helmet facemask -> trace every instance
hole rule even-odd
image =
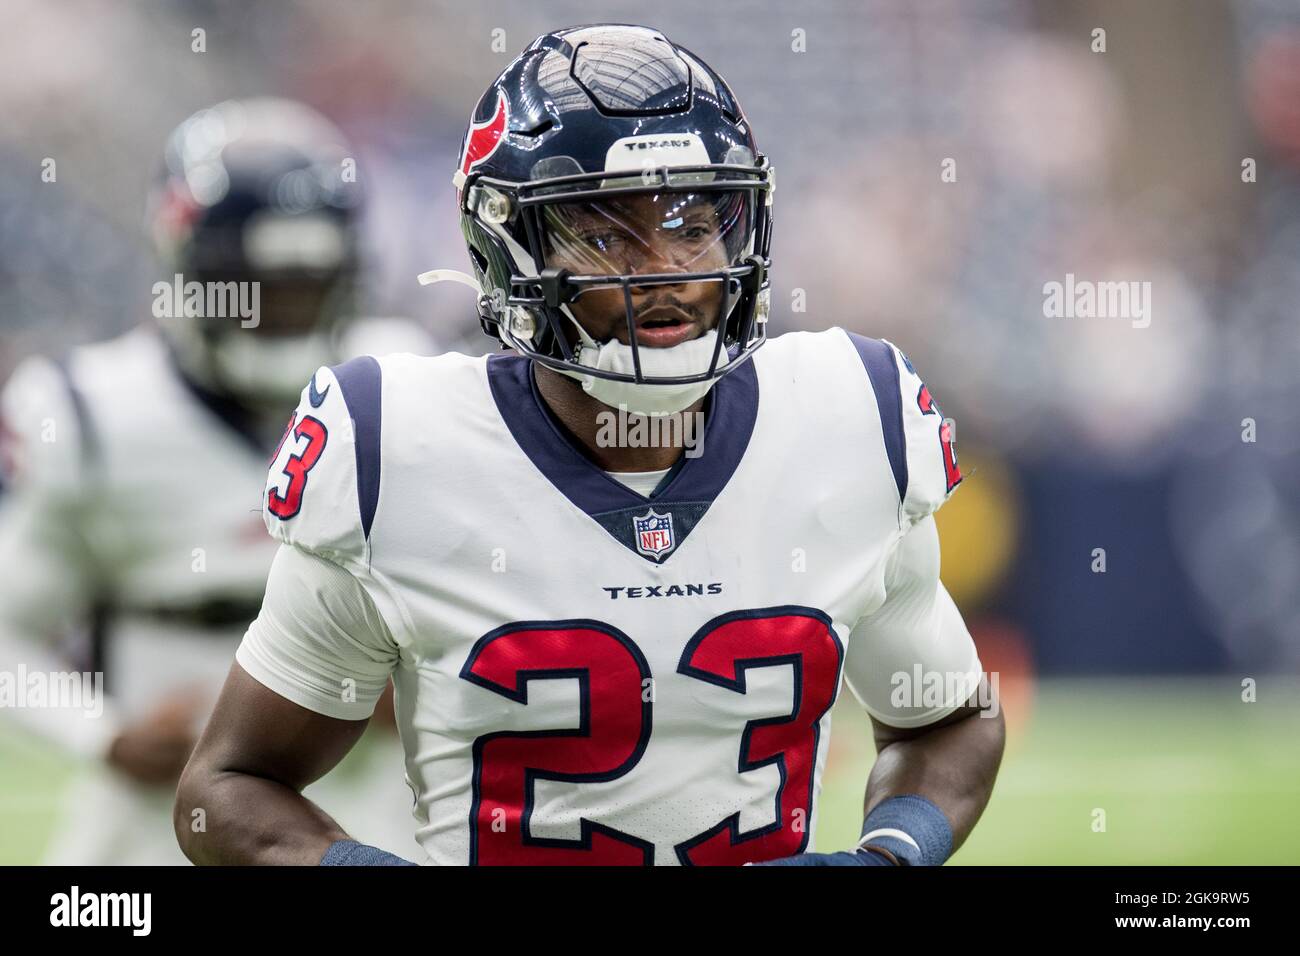
[[[480,313],[504,343],[536,361],[578,380],[600,400],[655,415],[683,409],[707,392],[712,383],[749,357],[765,341],[769,291],[766,254],[770,231],[770,167],[723,164],[651,169],[614,178],[608,173],[552,176],[518,184],[471,176],[463,192],[467,235],[487,248],[473,259],[485,287],[500,290],[480,300]]]

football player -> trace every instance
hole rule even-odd
[[[112,341],[75,349],[63,362],[34,357],[15,371],[2,399],[14,475],[0,507],[0,651],[8,672],[58,674],[71,665],[56,653],[59,639],[80,627],[91,631],[86,671],[103,674],[103,697],[91,706],[10,710],[34,731],[86,758],[86,772],[66,791],[66,808],[45,862],[75,864],[185,863],[170,826],[176,781],[221,686],[240,638],[257,612],[275,547],[266,537],[257,506],[266,470],[306,374],[369,348],[405,348],[425,341],[417,327],[392,320],[353,322],[359,269],[357,240],[358,194],[345,173],[349,152],[339,131],[323,117],[294,101],[258,99],[221,104],[193,115],[172,134],[150,204],[149,223],[167,274],[157,287],[153,320]],[[317,789],[316,798],[388,849],[414,848],[411,792],[404,785],[397,734],[378,727],[355,763]],[[249,308],[220,316],[191,292],[211,289],[256,291]]]
[[[365,357],[315,372],[266,484],[265,518],[280,547],[263,604],[177,791],[177,837],[196,863],[403,864],[368,845],[301,794],[357,740],[390,676],[417,807],[422,864],[940,864],[970,832],[990,794],[1004,741],[1001,718],[982,719],[981,661],[941,581],[934,513],[962,479],[942,413],[916,372],[894,345],[833,329],[766,340],[773,173],[727,83],[698,57],[646,27],[594,24],[538,37],[489,88],[473,114],[454,177],[484,328],[513,352],[489,357]],[[872,714],[880,753],[867,787],[862,843],[833,852],[812,852],[820,779],[841,680]],[[609,439],[699,413],[703,439],[688,450],[682,425],[667,443]],[[195,807],[208,813],[204,833],[187,826]]]

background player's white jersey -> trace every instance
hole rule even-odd
[[[161,337],[146,327],[114,340],[75,350],[63,364],[35,358],[22,365],[5,388],[4,420],[10,431],[11,485],[0,498],[0,663],[9,672],[64,671],[70,666],[55,651],[60,638],[89,624],[91,641],[76,669],[103,672],[107,699],[102,716],[91,718],[76,710],[6,709],[30,729],[86,757],[101,758],[119,730],[178,694],[205,701],[195,733],[215,701],[247,623],[256,616],[275,548],[264,533],[259,504],[261,486],[277,433],[246,420],[232,404],[189,383],[176,371]],[[175,788],[142,786],[101,765],[92,769],[69,794],[69,813],[48,861],[66,863],[184,862],[169,821]],[[387,793],[382,804],[396,820],[370,827],[375,840],[402,847],[399,835],[412,829],[409,791],[391,780],[401,763],[393,759],[371,777]],[[375,810],[374,786],[356,773],[343,787],[371,786],[370,809]]]
[[[932,514],[960,479],[942,416],[906,359],[892,345],[835,330],[778,337],[714,386],[701,456],[683,459],[649,500],[612,479],[569,443],[536,391],[529,362],[517,356],[359,359],[315,375],[267,483],[267,523],[285,546],[277,558],[263,609],[240,648],[239,661],[255,678],[303,706],[341,718],[365,716],[392,670],[408,774],[418,793],[419,838],[432,863],[721,864],[780,857],[809,849],[834,700],[843,677],[873,714],[892,723],[924,724],[948,713],[974,690],[980,666],[973,644],[938,580]],[[963,678],[931,709],[899,708],[890,678],[917,665]],[[900,569],[900,552],[910,540],[922,570]]]

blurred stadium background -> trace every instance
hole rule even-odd
[[[729,79],[780,174],[774,249],[774,331],[839,325],[897,342],[921,370],[957,427],[965,484],[939,516],[946,583],[966,615],[988,670],[998,672],[1009,723],[1009,748],[990,809],[955,863],[1300,863],[1300,309],[1300,0],[1068,0],[832,0],[807,7],[728,0],[700,3],[479,2],[288,0],[276,4],[6,0],[0,43],[0,382],[22,357],[108,336],[146,319],[154,270],[141,228],[144,194],[166,132],[196,108],[227,97],[274,93],[301,98],[335,119],[358,145],[360,175],[369,194],[374,311],[414,316],[448,349],[486,351],[466,290],[416,285],[418,271],[466,265],[449,182],[466,116],[484,87],[535,34],[597,19],[649,23],[703,56]],[[43,848],[71,762],[0,722],[0,864],[33,862]],[[838,708],[818,842],[832,848],[856,837],[872,748],[866,719],[846,693]],[[1043,286],[1070,273],[1085,279],[1151,282],[1152,321],[1043,317]],[[40,161],[59,156],[58,186],[40,183]],[[939,181],[944,158],[956,160],[956,183]],[[206,30],[206,53],[191,52],[193,29]],[[1245,418],[1256,422],[1257,442],[1242,441]],[[1105,52],[1093,52],[1095,28],[1105,29]],[[1096,548],[1105,549],[1106,572],[1093,571]]]

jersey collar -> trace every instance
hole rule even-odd
[[[682,456],[649,499],[611,478],[579,448],[555,419],[537,389],[530,360],[519,355],[494,355],[487,360],[487,378],[499,413],[520,449],[559,492],[604,528],[616,540],[653,564],[661,564],[668,560],[703,517],[729,481],[744,455],[755,426],[759,398],[757,376],[751,359],[716,382],[708,395],[710,406],[702,440],[703,454],[693,458]],[[651,516],[667,517],[668,540],[661,533],[648,549],[636,523]]]

